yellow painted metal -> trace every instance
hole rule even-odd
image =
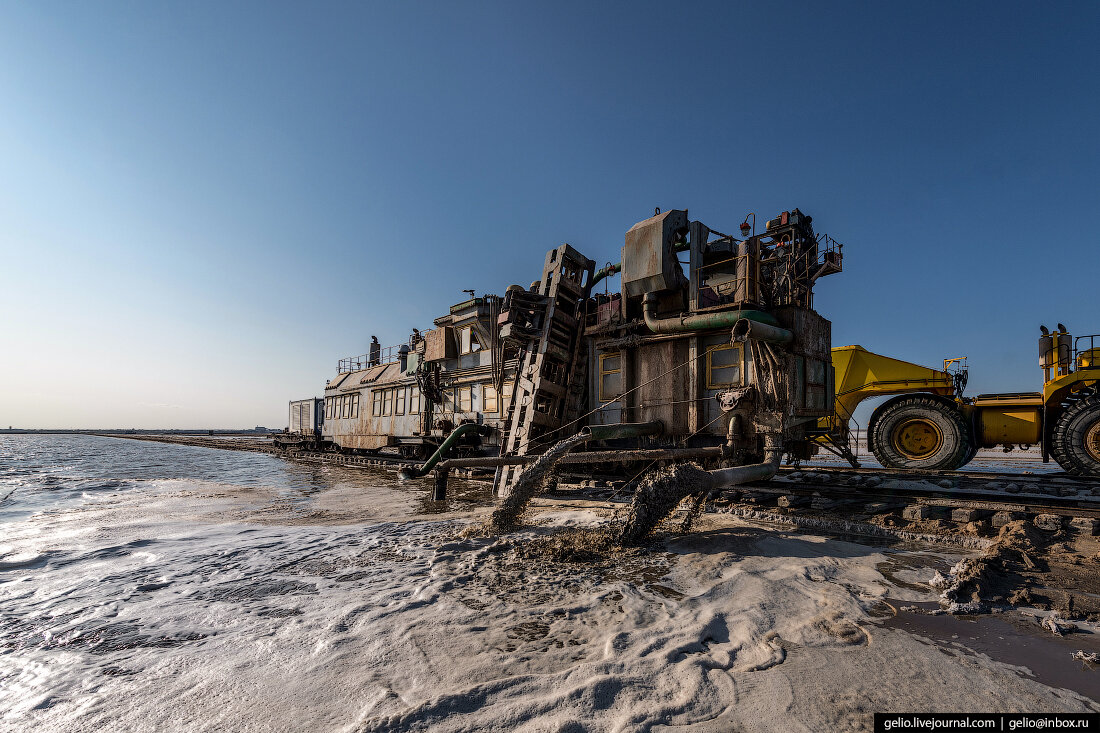
[[[1077,366],[1078,370],[1090,369],[1100,369],[1100,348],[1091,348],[1078,353],[1077,362]]]
[[[1055,377],[1046,382],[1043,387],[1043,400],[1045,404],[1051,404],[1056,400],[1060,402],[1066,395],[1088,387],[1095,387],[1100,386],[1100,365],[1078,370],[1072,373]]]
[[[920,460],[936,452],[943,445],[943,434],[939,427],[933,422],[924,418],[914,417],[900,423],[891,433],[890,442],[897,450],[910,459]]]
[[[870,397],[921,392],[953,397],[955,392],[953,378],[946,372],[873,353],[858,345],[836,347],[831,350],[833,367],[836,399],[834,418],[821,420],[818,427],[845,432],[849,421],[859,403]]]
[[[1042,434],[1042,421],[1043,399],[1040,393],[1023,393],[1017,394],[983,395],[976,399],[973,404],[977,413],[978,437],[981,447],[991,447],[997,445],[1034,445],[1040,443]]]

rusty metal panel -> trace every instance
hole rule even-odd
[[[453,326],[444,326],[439,328],[428,331],[423,334],[426,343],[425,356],[425,361],[437,361],[445,359],[452,359],[457,357],[457,350]]]
[[[827,417],[833,413],[833,392],[829,370],[831,366],[831,322],[810,309],[794,306],[784,306],[776,309],[775,314],[780,324],[794,333],[795,337],[790,349],[793,354],[787,361],[788,373],[787,377],[792,390],[793,414],[802,417]]]
[[[687,402],[691,397],[687,371],[692,365],[668,373],[671,368],[690,359],[690,337],[680,339],[644,344],[635,349],[635,367],[630,376],[632,384],[623,383],[624,390],[639,387],[634,394],[634,409],[632,419],[641,422],[660,420],[665,424],[665,436],[687,435],[688,422]]]
[[[686,283],[674,249],[676,239],[688,226],[687,211],[670,210],[636,224],[627,232],[621,258],[621,280],[623,291],[627,296],[636,296],[651,292],[675,289]]]

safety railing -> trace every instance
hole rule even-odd
[[[362,370],[374,366],[398,362],[399,350],[404,344],[394,346],[380,347],[377,352],[365,354],[339,359],[337,374]]]

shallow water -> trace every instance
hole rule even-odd
[[[613,556],[566,563],[532,552],[537,539],[606,520],[594,511],[549,511],[535,516],[539,525],[500,537],[458,539],[459,520],[488,515],[487,487],[454,483],[446,516],[430,501],[431,481],[401,483],[389,472],[286,463],[275,456],[85,436],[4,436],[0,443],[0,619],[0,731],[163,730],[654,730],[667,725],[738,728],[834,729],[853,716],[866,723],[866,700],[886,688],[909,697],[881,699],[881,706],[983,708],[983,703],[1086,710],[1089,703],[1062,695],[991,662],[982,676],[901,631],[869,631],[886,597],[914,602],[936,597],[920,589],[929,569],[901,552],[709,517],[695,533]],[[915,682],[894,663],[902,655],[926,671],[930,683]],[[848,676],[815,674],[818,665],[850,670]]]
[[[1072,658],[1075,651],[1100,652],[1100,638],[1091,633],[1079,633],[1058,637],[1039,627],[1038,620],[1022,612],[975,616],[930,615],[901,610],[897,615],[884,621],[884,627],[903,630],[927,639],[947,655],[981,655],[1017,667],[1019,676],[1033,678],[1051,686],[1074,690],[1084,695],[1095,696],[1100,688],[1100,670],[1085,662]]]

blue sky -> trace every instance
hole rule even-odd
[[[971,358],[971,391],[1030,390],[1039,386],[1035,339],[1039,323],[1065,322],[1076,334],[1100,332],[1096,217],[1100,210],[1100,101],[1096,3],[387,3],[0,3],[0,423],[28,427],[163,427],[285,425],[286,400],[319,393],[340,357],[364,352],[371,334],[395,344],[461,299],[465,288],[498,293],[538,277],[545,250],[567,241],[598,262],[617,261],[625,230],[655,208],[681,208],[718,230],[733,231],[748,210],[766,216],[798,206],[845,246],[845,273],[821,281],[815,305],[834,325],[834,345],[857,343],[886,354],[935,366],[945,355]]]

